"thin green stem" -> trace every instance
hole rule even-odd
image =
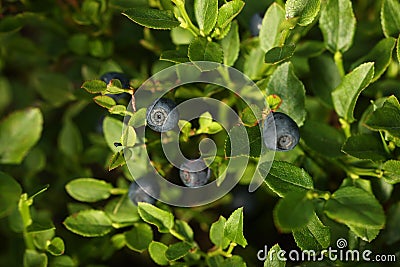
[[[383,135],[382,131],[379,131],[382,142],[385,150],[388,155],[392,154],[391,153],[391,152],[389,148]]]
[[[185,8],[185,4],[183,0],[171,0],[177,7],[181,16],[182,16],[183,22],[185,24],[180,26],[187,29],[193,34],[193,35],[198,36],[200,35],[200,31],[192,22]],[[178,17],[178,19],[182,24],[182,22]]]
[[[345,119],[341,118],[340,117],[339,121],[343,130],[347,139],[348,138],[351,136],[351,129],[350,125]]]
[[[28,197],[26,193],[21,195],[18,205],[18,208],[22,219],[23,225],[23,236],[25,243],[26,248],[29,249],[35,249],[32,237],[29,233],[27,229],[29,225],[31,225],[32,221],[30,213],[29,207],[32,202],[32,199],[28,199]]]
[[[345,75],[345,73],[343,65],[342,53],[339,51],[337,51],[334,55],[334,61],[337,67],[341,77],[344,77]]]

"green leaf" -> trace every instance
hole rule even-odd
[[[109,198],[111,194],[110,192],[113,187],[110,183],[105,182],[105,181],[92,178],[79,178],[71,181],[65,186],[66,190],[70,196],[79,201],[86,202],[95,202]]]
[[[317,16],[319,12],[320,8],[320,0],[288,0],[285,5],[286,14],[286,18],[288,19],[292,18],[299,17],[298,24],[301,26],[306,26],[312,23],[313,21]]]
[[[211,134],[215,134],[223,130],[223,127],[218,122],[214,122],[210,113],[208,112],[201,114],[199,118],[199,128],[196,132],[196,134],[204,133]]]
[[[180,242],[170,245],[168,248],[165,252],[165,255],[168,260],[173,261],[177,260],[183,257],[188,254],[192,247],[191,245],[185,242]]]
[[[156,225],[160,233],[165,233],[169,232],[169,230],[173,228],[174,224],[174,217],[172,213],[165,211],[154,206],[148,203],[143,202],[139,202],[138,207],[139,215],[145,222]]]
[[[269,106],[272,111],[276,111],[280,106],[282,104],[282,100],[278,95],[272,94],[267,96],[266,100]]]
[[[30,150],[39,140],[42,132],[43,124],[43,117],[41,111],[37,108],[31,108],[23,110],[15,111],[3,119],[0,123],[0,163],[5,164],[20,164]]]
[[[341,81],[341,77],[337,67],[332,57],[325,55],[321,55],[321,56],[314,58],[309,59],[310,69],[312,69],[313,74],[310,83],[310,88],[315,95],[320,98],[327,107],[333,108],[332,96],[331,94],[334,89],[339,85]]]
[[[122,116],[129,115],[129,113],[127,113],[127,110],[125,105],[116,105],[112,107],[109,110],[110,113],[113,114],[121,115]]]
[[[360,135],[355,135],[348,138],[342,147],[342,151],[351,156],[361,159],[369,159],[375,161],[383,160],[388,156],[383,146],[381,138],[375,135],[367,134],[362,134]]]
[[[220,267],[222,263],[223,265],[224,259],[224,257],[220,255],[215,255],[217,256],[207,257],[206,260],[207,266],[212,267]]]
[[[162,60],[174,63],[184,63],[189,62],[188,53],[188,46],[186,46],[186,49],[171,50],[167,50],[162,52],[160,58],[160,60]]]
[[[31,249],[26,249],[28,250],[25,250],[23,261],[24,267],[47,267],[48,261],[47,255],[44,253],[40,253],[36,251]]]
[[[142,252],[148,248],[153,239],[153,232],[151,228],[148,224],[140,223],[142,224],[138,224],[129,231],[125,232],[125,236],[126,244],[130,249],[138,252]]]
[[[31,78],[31,83],[42,98],[52,106],[58,107],[70,101],[75,99],[72,91],[73,87],[72,83],[67,77],[60,74],[46,71],[38,71],[33,74]]]
[[[146,123],[146,108],[142,108],[133,113],[133,115],[132,115],[128,125],[133,126],[131,127],[137,128],[145,125]]]
[[[264,164],[260,164],[260,171],[261,175],[266,176],[265,183],[276,193],[280,196],[283,197],[292,192],[302,192],[307,191],[313,188],[313,181],[309,174],[303,169],[297,167],[288,162],[280,161],[275,160],[272,165],[269,171],[268,176],[264,171]],[[268,166],[270,163],[264,163]]]
[[[79,235],[87,237],[103,236],[110,232],[113,228],[112,227],[112,222],[105,212],[98,210],[83,210],[66,218],[64,222],[65,227],[72,232]]]
[[[300,126],[302,125],[305,119],[306,114],[305,107],[305,90],[304,86],[300,80],[299,80],[294,72],[294,69],[292,64],[288,62],[282,64],[275,70],[270,79],[267,85],[267,89],[266,90],[268,95],[275,94],[279,96],[282,100],[282,103],[278,110],[285,113],[289,116]]]
[[[122,138],[121,136],[122,145],[128,147],[132,147],[135,145],[136,141],[136,134],[135,129],[131,126],[126,126],[123,133]]]
[[[399,18],[400,10],[400,3],[396,0],[383,0],[381,11],[381,21],[382,27],[384,34],[387,38],[391,36],[396,37],[399,35],[400,31],[400,16]]]
[[[260,30],[259,36],[260,42],[260,46],[265,53],[272,48],[279,45],[281,33],[281,25],[285,18],[285,12],[283,8],[276,3],[274,3],[269,6],[264,16]]]
[[[54,267],[76,267],[77,265],[74,261],[70,256],[63,255],[63,256],[54,257],[51,262],[49,266]]]
[[[185,45],[183,46],[190,44],[190,43],[195,36],[193,34],[190,30],[180,27],[176,27],[172,29],[170,33],[172,41],[175,45]],[[179,49],[180,49],[180,47],[176,48]],[[187,52],[187,48],[186,46],[186,50]]]
[[[228,2],[227,2],[220,7],[218,11],[217,24],[218,27],[222,29],[226,28],[241,11],[243,8],[245,4],[243,1],[239,0],[233,0]]]
[[[295,48],[295,44],[285,44],[285,45],[278,47],[273,47],[272,49],[268,50],[266,54],[265,55],[265,62],[267,63],[276,64],[280,63],[289,59],[293,56]]]
[[[257,80],[261,78],[264,74],[264,72],[268,66],[264,61],[265,61],[265,52],[259,47],[254,47],[250,52],[249,54],[245,56],[244,70],[243,71],[250,79]]]
[[[258,121],[262,119],[262,112],[258,106],[253,104],[249,104],[251,105],[249,106],[244,109],[243,110],[240,116],[241,120],[245,126],[251,127],[257,125]],[[272,110],[271,103],[271,102],[268,97],[270,97],[269,95],[267,98],[267,101],[271,108]],[[272,98],[274,96],[273,94]],[[275,97],[274,101],[276,99]]]
[[[24,25],[23,20],[22,22],[21,17],[13,16],[4,16],[0,22],[0,33],[10,33],[19,31]]]
[[[259,126],[255,126],[251,127],[240,126],[236,126],[232,127],[226,140],[224,145],[225,151],[225,156],[229,157],[248,156],[252,158],[258,158],[260,155],[263,142],[262,137]],[[232,150],[232,144],[236,146],[234,154]],[[247,136],[248,140],[245,139],[244,134]]]
[[[245,267],[247,266],[243,259],[240,256],[236,255],[231,256],[233,257],[226,258],[223,262],[218,265],[220,267]]]
[[[168,247],[164,244],[156,241],[152,241],[149,246],[149,252],[150,256],[155,263],[162,266],[170,264],[169,263],[169,262],[165,255],[166,250],[167,252]]]
[[[33,221],[32,224],[29,225],[26,230],[30,233],[33,234],[43,234],[43,232],[45,232],[55,230],[55,227],[53,223],[50,219],[47,219],[43,220],[43,219],[39,221]]]
[[[355,235],[359,237],[363,240],[369,242],[370,242],[376,238],[380,231],[380,228],[371,228],[348,225],[350,229]]]
[[[122,166],[126,164],[123,151],[118,151],[113,154],[111,158],[108,166],[108,170],[110,171],[118,167]]]
[[[82,88],[86,90],[88,92],[93,94],[100,93],[104,92],[107,88],[107,84],[103,81],[99,80],[91,80],[89,81],[85,81],[81,87]]]
[[[123,125],[122,121],[116,119],[108,116],[103,120],[103,129],[104,135],[106,142],[109,147],[114,153],[119,151],[122,149],[119,147],[115,147],[113,143],[118,142],[121,140]]]
[[[104,209],[104,210],[113,222],[122,224],[123,225],[136,222],[139,221],[140,218],[136,207],[129,198],[127,194],[125,194],[119,198],[113,199],[107,203],[107,204]]]
[[[59,256],[63,254],[64,254],[65,247],[63,239],[60,238],[60,237],[56,237],[52,239],[47,248],[47,251],[54,256]]]
[[[226,219],[222,216],[220,216],[218,221],[215,222],[211,225],[209,233],[210,239],[213,244],[223,249],[227,248],[230,242],[230,240],[225,237],[224,232],[224,228],[226,223]]]
[[[8,215],[12,212],[12,210],[16,208],[19,201],[22,190],[20,185],[16,180],[15,182],[14,178],[5,173],[0,171],[0,218],[1,218]]]
[[[397,39],[397,47],[396,45],[397,57],[398,61],[400,64],[400,33]]]
[[[349,0],[329,0],[324,2],[323,3],[321,13],[319,21],[320,28],[323,34],[324,40],[326,46],[330,51],[334,53],[338,51],[343,52],[347,51],[351,46],[352,44],[356,26],[356,20],[353,11],[352,6],[352,2]]]
[[[223,52],[224,60],[223,58],[223,63],[228,66],[233,66],[237,59],[239,55],[240,48],[239,29],[237,21],[233,21],[231,25],[232,25],[228,33],[220,42]]]
[[[3,77],[0,76],[0,95],[2,96],[0,99],[0,115],[11,102],[12,100],[12,90],[11,85],[7,78]]]
[[[188,53],[189,59],[192,61],[210,61],[215,62],[222,63],[223,59],[223,51],[221,45],[215,42],[208,41],[206,38],[202,37],[198,37],[194,39],[193,40],[189,46]]]
[[[322,122],[307,120],[303,127],[300,128],[300,134],[306,145],[315,151],[322,155],[326,157],[335,158],[343,156],[343,154],[341,151],[342,146],[345,140],[343,133],[339,130]]]
[[[244,248],[247,244],[247,242],[243,234],[243,209],[242,207],[237,209],[230,215],[225,224],[224,231],[224,236],[231,241],[236,243],[240,245]]]
[[[367,62],[374,62],[374,76],[371,82],[378,80],[388,67],[392,59],[392,52],[394,48],[396,43],[396,39],[389,37],[382,40],[376,44],[370,52],[359,60],[355,62],[352,66],[357,66],[362,63]]]
[[[310,221],[304,227],[297,229],[293,231],[293,236],[296,242],[297,246],[303,250],[310,250],[319,251],[326,248],[330,245],[330,239],[331,235],[330,228],[326,226],[322,223],[314,211]]]
[[[106,95],[100,95],[93,98],[93,99],[96,103],[102,107],[107,108],[105,109],[110,109],[112,107],[116,105],[116,103],[114,99]]]
[[[382,167],[383,173],[383,177],[385,180],[387,182],[391,184],[399,183],[400,181],[400,161],[394,160],[389,160],[384,163]]]
[[[389,96],[383,104],[382,107],[378,108],[369,115],[366,120],[366,126],[372,130],[386,131],[391,135],[395,137],[400,138],[400,106],[399,102],[395,96]]]
[[[382,207],[373,195],[362,189],[352,186],[347,186],[339,189],[331,195],[331,198],[325,203],[325,213],[332,219],[347,225],[377,229],[383,228],[385,221],[384,213]]]
[[[194,3],[195,16],[201,32],[205,35],[207,35],[211,32],[215,25],[217,20],[218,14],[218,0],[195,0]]]
[[[265,259],[263,267],[285,267],[286,265],[286,261],[282,261],[278,256],[278,252],[281,251],[279,244],[275,244],[275,245],[271,247],[271,248],[266,256],[266,261]]]
[[[155,29],[171,29],[175,27],[179,26],[180,23],[175,18],[173,14],[170,10],[160,10],[147,8],[143,8],[137,7],[139,8],[133,8],[129,9],[122,13],[124,15],[136,23],[142,26]]]
[[[66,155],[71,158],[78,158],[80,155],[83,149],[82,138],[81,134],[78,128],[72,120],[68,119],[64,120],[63,126],[59,134],[58,139],[58,146],[60,150],[61,151]]]
[[[312,200],[307,197],[308,193],[307,190],[303,192],[292,192],[288,194],[278,202],[274,209],[274,217],[275,225],[283,232],[287,232],[304,227],[309,223],[314,213],[314,209],[313,205]]]
[[[193,236],[194,234],[192,229],[189,224],[185,221],[181,220],[176,220],[175,223],[175,231],[183,237],[182,241],[193,241]]]
[[[374,73],[374,63],[371,62],[362,64],[345,76],[340,84],[332,93],[332,98],[335,110],[340,117],[345,119],[346,121],[350,123],[354,121],[353,113],[358,97],[363,90],[369,85],[373,77]]]

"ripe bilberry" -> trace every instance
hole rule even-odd
[[[166,132],[172,129],[177,126],[179,119],[179,114],[177,110],[175,102],[169,99],[165,98],[160,98],[152,103],[147,109],[146,115],[147,125],[155,131],[160,132]]]
[[[203,159],[199,158],[199,159],[192,160],[188,160],[182,164],[181,163],[180,170],[180,177],[185,186],[192,187],[197,187],[202,186],[206,184],[210,177],[210,170],[205,163]]]
[[[267,118],[264,123],[263,136],[264,142],[268,149],[279,151],[288,151],[293,149],[297,144],[300,138],[299,129],[296,123],[292,118],[285,114],[280,112],[272,112],[268,114]],[[275,122],[276,134],[274,136],[274,124]]]
[[[160,193],[160,189],[157,183],[152,180],[143,177],[136,180],[140,182],[140,185],[135,181],[132,182],[129,188],[128,195],[129,199],[133,202],[133,204],[137,206],[139,201],[140,202],[144,202],[152,204],[155,204],[156,200],[155,198],[154,198],[145,192],[147,192],[156,197],[158,197]]]
[[[262,25],[263,15],[262,13],[257,13],[253,15],[250,20],[250,31],[253,36],[258,36]]]

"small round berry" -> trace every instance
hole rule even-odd
[[[160,132],[166,132],[175,128],[178,124],[179,118],[179,114],[177,110],[175,102],[169,99],[165,98],[160,98],[152,103],[148,108],[146,114],[147,125],[155,131]]]
[[[210,177],[210,170],[205,163],[203,159],[199,158],[199,159],[192,160],[188,160],[181,165],[180,168],[180,177],[185,186],[190,187],[197,187],[205,185],[208,181]]]
[[[137,180],[140,184],[140,185],[135,181],[132,182],[129,188],[128,195],[129,199],[133,202],[133,204],[137,206],[139,201],[140,202],[145,202],[151,204],[155,204],[156,200],[155,198],[154,198],[145,192],[147,192],[156,197],[158,197],[160,193],[160,189],[158,185],[152,180],[147,179],[142,177]]]
[[[297,144],[300,138],[299,129],[296,123],[292,118],[285,114],[280,112],[273,112],[268,114],[267,118],[264,123],[263,136],[264,142],[268,149],[279,151],[288,151],[293,149]],[[274,125],[275,123],[276,135],[274,135]]]
[[[116,79],[117,79],[121,82],[122,88],[126,89],[130,89],[130,82],[126,75],[122,73],[116,72],[110,72],[103,74],[100,78],[100,80],[104,81],[107,84],[109,84],[111,80]]]
[[[257,13],[253,15],[250,20],[250,31],[253,36],[258,36],[262,25],[263,18],[263,14],[261,13]]]

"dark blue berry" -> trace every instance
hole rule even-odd
[[[258,36],[261,28],[263,18],[263,14],[257,13],[253,15],[250,20],[250,31],[253,36]]]
[[[118,79],[121,82],[122,88],[126,89],[130,89],[130,82],[128,78],[125,74],[117,72],[110,72],[103,74],[100,78],[100,80],[104,81],[107,85],[108,84],[114,79]]]
[[[288,151],[293,149],[297,144],[300,138],[299,129],[296,123],[292,118],[285,114],[280,112],[273,112],[268,114],[267,118],[264,123],[263,136],[264,142],[268,149],[279,151]],[[274,136],[274,124],[275,122],[276,134]]]
[[[132,182],[129,188],[128,195],[129,199],[133,202],[134,205],[138,205],[138,202],[144,202],[152,204],[155,204],[156,200],[155,198],[154,198],[145,192],[148,192],[155,197],[159,197],[160,191],[160,189],[157,183],[150,179],[146,178],[140,178],[136,181],[139,181],[140,185],[135,181]]]
[[[185,186],[192,187],[197,187],[205,185],[208,181],[210,177],[210,170],[206,165],[203,159],[197,159],[193,160],[188,160],[181,165],[180,168],[180,177]]]
[[[152,103],[147,109],[146,118],[148,126],[155,131],[160,132],[166,132],[175,128],[178,124],[179,118],[179,114],[177,110],[175,102],[169,99],[165,98],[160,98]]]

